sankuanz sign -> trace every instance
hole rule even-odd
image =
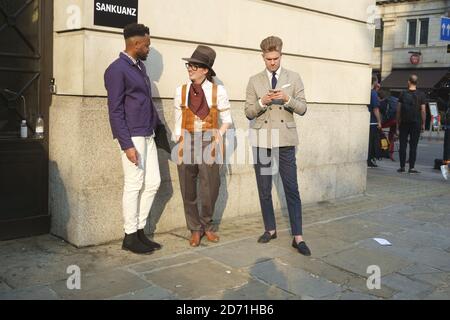
[[[138,18],[138,0],[95,0],[94,7],[94,25],[105,26],[109,27],[122,28],[130,23],[137,22]]]

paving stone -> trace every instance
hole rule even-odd
[[[399,213],[400,216],[419,221],[426,222],[434,222],[439,223],[443,221],[449,215],[446,213],[431,212],[431,210],[425,211],[423,209],[419,208],[415,208],[411,205],[411,210],[404,212]]]
[[[13,241],[0,242],[0,253],[2,262],[7,261],[9,263],[0,263],[0,274],[7,282],[11,286],[15,288],[24,288],[52,283],[68,279],[67,268],[72,265],[78,265],[84,274],[101,273],[124,266],[153,259],[178,252],[183,252],[186,248],[186,244],[178,238],[171,235],[158,235],[155,239],[164,245],[163,249],[156,252],[150,256],[144,255],[137,255],[121,249],[121,241],[93,247],[81,248],[76,248],[61,240],[50,235],[46,235]]]
[[[430,266],[443,271],[450,271],[450,254],[447,252],[438,248],[427,246],[432,246],[434,242],[430,241],[430,240],[424,243],[427,247],[422,247],[423,244],[416,241],[409,241],[409,239],[405,239],[404,234],[396,234],[386,238],[392,243],[392,246],[384,246],[382,247],[376,244],[376,242],[371,239],[359,242],[358,245],[360,247],[372,249],[378,246],[378,250],[381,250],[389,254],[404,258],[416,263]],[[440,237],[434,237],[435,240],[440,241]]]
[[[301,297],[307,296],[315,299],[319,299],[333,294],[342,291],[341,287],[335,284],[310,274],[302,270],[287,265],[283,265],[276,261],[271,260],[266,262],[260,263],[250,269],[250,274],[255,277],[269,284],[274,285],[284,290]]]
[[[57,300],[59,299],[56,293],[51,289],[47,286],[34,286],[34,287],[19,289],[11,290],[0,293],[0,301],[3,300]]]
[[[202,260],[180,266],[176,266],[159,270],[151,273],[145,274],[145,278],[154,284],[171,291],[182,299],[192,299],[215,294],[224,290],[243,286],[248,283],[249,279],[248,275],[232,268],[228,268],[210,259],[206,258]]]
[[[416,280],[428,283],[436,288],[443,288],[449,286],[450,286],[450,273],[448,272],[440,272],[438,273],[434,273],[418,274],[411,276],[410,277]]]
[[[383,276],[399,270],[407,266],[412,264],[412,262],[406,259],[392,255],[383,250],[360,248],[355,248],[347,250],[335,254],[331,254],[323,258],[327,263],[341,268],[360,275],[364,277],[368,276],[367,269],[369,266],[376,265],[380,267],[381,275]]]
[[[425,264],[443,271],[450,271],[450,254],[442,250],[434,248],[418,248],[408,251],[410,252],[398,252],[398,255],[420,264]]]
[[[204,257],[196,253],[186,253],[188,254],[183,254],[173,257],[168,257],[154,260],[133,265],[127,267],[127,269],[132,270],[135,272],[140,273],[152,272],[152,271],[172,266],[186,263],[194,261]]]
[[[433,268],[424,264],[414,264],[409,266],[398,271],[399,274],[407,276],[415,275],[434,274],[438,274],[443,272],[435,268]]]
[[[420,297],[415,294],[413,294],[406,292],[401,292],[394,295],[391,300],[422,300],[425,298],[418,298]]]
[[[396,237],[418,245],[419,247],[424,247],[447,248],[450,244],[450,238],[443,237],[435,234],[432,232],[427,232],[420,230],[406,229],[394,235],[397,236]]]
[[[448,287],[446,288],[442,288],[435,291],[426,297],[425,296],[425,300],[450,300],[450,288]]]
[[[353,218],[348,218],[328,223],[314,225],[310,227],[311,231],[352,243],[364,239],[374,237],[382,232],[392,232],[392,233],[400,231],[400,229],[392,226],[388,226],[377,223],[358,217]]]
[[[246,240],[232,243],[232,244],[213,247],[198,252],[203,255],[212,258],[235,268],[239,268],[248,266],[286,254],[290,253],[288,244],[284,250],[272,244],[280,241],[277,239],[272,240],[269,244],[260,244],[254,239],[251,240]]]
[[[445,238],[450,239],[450,228],[444,227],[437,223],[436,223],[427,222],[419,225],[408,226],[408,229],[417,230],[423,232],[427,232],[431,233],[435,236],[439,236]]]
[[[5,282],[0,279],[0,293],[7,292],[5,291],[10,291],[13,289],[5,283]]]
[[[410,227],[412,228],[416,227],[419,228],[428,222],[409,218],[401,213],[403,212],[412,210],[411,206],[400,204],[398,205],[390,206],[384,210],[380,210],[373,212],[367,214],[362,217],[365,220],[372,221],[382,225],[397,226],[395,227],[404,228]]]
[[[225,290],[225,291],[215,295],[211,295],[206,297],[202,297],[202,299],[217,300],[294,300],[300,298],[291,293],[289,293],[273,285],[269,285],[256,280],[250,280],[247,284],[239,288]]]
[[[283,265],[288,265],[305,271],[318,277],[340,285],[353,291],[360,292],[364,294],[368,294],[382,298],[391,298],[395,292],[394,290],[386,286],[382,286],[381,289],[373,290],[369,290],[367,286],[367,279],[368,275],[362,276],[355,274],[334,266],[326,263],[320,259],[314,258],[310,258],[299,255],[295,256],[284,256],[276,259]]]
[[[85,275],[81,274],[81,290],[68,290],[66,281],[60,281],[50,286],[58,295],[60,297],[64,299],[77,300],[81,299],[85,300],[98,299],[106,299],[130,292],[134,292],[146,288],[150,286],[150,284],[133,274],[122,270],[115,270],[102,273],[98,273],[91,275]]]
[[[385,252],[390,255],[395,256],[408,258],[411,252],[415,249],[419,248],[421,245],[416,243],[407,241],[403,239],[399,238],[391,234],[379,235],[378,238],[383,238],[389,241],[393,245],[389,246],[382,246],[372,238],[363,240],[358,242],[356,246],[359,248],[374,250]]]
[[[346,291],[328,296],[323,299],[328,300],[380,300],[380,298],[373,296],[369,294],[347,290]]]
[[[111,300],[166,300],[168,299],[173,300],[177,297],[171,292],[165,289],[161,288],[157,286],[151,286],[144,289],[133,292],[128,293],[111,298]]]
[[[401,275],[397,273],[394,273],[381,278],[381,286],[387,285],[389,287],[399,291],[393,298],[396,299],[410,299],[408,298],[416,299],[420,299],[431,293],[433,291],[433,287],[423,282],[413,280],[408,277]]]

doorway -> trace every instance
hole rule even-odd
[[[52,98],[49,87],[53,71],[53,0],[0,0],[0,241],[48,233],[50,228],[50,218],[48,208],[48,138],[49,108]],[[44,137],[36,137],[36,123],[39,115],[44,121]],[[26,120],[27,138],[20,136],[22,120]]]

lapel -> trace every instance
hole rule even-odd
[[[288,79],[287,72],[285,69],[280,67],[281,68],[280,73],[280,75],[277,84],[276,89],[280,89],[283,85],[287,84]]]
[[[259,80],[260,84],[265,91],[266,92],[268,92],[271,87],[271,83],[269,81],[266,70],[265,68],[264,71],[259,74]]]
[[[259,80],[262,87],[267,91],[272,88],[271,87],[271,83],[268,77],[266,69],[264,71],[259,74]],[[284,85],[288,83],[288,74],[286,70],[284,68],[280,67],[280,75],[278,80],[277,83],[276,89],[279,89]]]

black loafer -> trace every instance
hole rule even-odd
[[[270,240],[275,239],[277,238],[277,234],[276,232],[272,235],[271,236],[270,232],[266,231],[263,235],[259,237],[258,242],[259,243],[268,243]]]
[[[311,256],[311,252],[310,250],[304,241],[301,242],[297,244],[295,240],[296,239],[293,239],[292,246],[296,249],[297,249],[300,254],[307,256]]]

